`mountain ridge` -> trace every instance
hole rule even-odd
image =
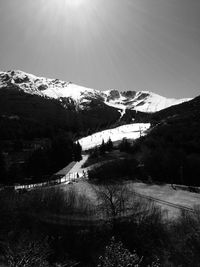
[[[126,109],[138,111],[148,113],[153,113],[178,104],[191,100],[190,98],[179,99],[169,98],[164,97],[149,91],[119,91],[115,89],[107,90],[103,91],[85,87],[69,82],[63,81],[58,79],[54,79],[50,78],[40,77],[18,70],[12,70],[8,71],[0,71],[0,89],[8,87],[10,85],[15,85],[21,90],[29,94],[36,94],[41,96],[50,98],[57,99],[67,108],[70,106],[74,106],[75,109],[80,109],[82,110],[90,108],[90,103],[94,100],[98,102],[102,102],[111,107],[118,109],[122,115],[124,114]]]

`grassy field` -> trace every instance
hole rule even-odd
[[[163,185],[151,185],[143,183],[138,182],[134,182],[130,181],[132,182],[127,182],[128,188],[134,192],[138,193],[146,197],[150,197],[164,201],[169,202],[175,205],[178,205],[190,208],[192,208],[197,205],[200,205],[200,194],[181,190],[174,190],[169,184]],[[94,186],[89,183],[89,182],[85,180],[81,180],[77,182],[70,185],[62,185],[62,190],[67,191],[72,188],[73,188],[79,193],[87,196],[93,203],[97,202],[96,195],[94,190]],[[166,217],[170,219],[177,217],[180,213],[180,209],[178,207],[174,207],[166,204],[155,201],[155,204],[160,206],[164,210],[166,211]]]
[[[130,188],[132,188],[137,192],[145,196],[149,196],[158,199],[177,205],[184,206],[189,208],[193,208],[196,205],[200,205],[200,194],[181,190],[175,190],[171,187],[172,186],[167,184],[165,185],[152,185],[141,183],[130,183]],[[178,208],[174,208],[170,206],[156,202],[156,204],[160,205],[161,207],[167,211],[169,219],[175,217],[179,214],[180,210]]]

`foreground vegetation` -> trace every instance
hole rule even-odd
[[[21,266],[25,267],[32,266],[80,266],[84,267],[139,266],[158,266],[175,267],[180,266],[187,267],[200,266],[200,257],[199,253],[200,241],[200,210],[196,207],[194,213],[181,212],[178,218],[172,221],[166,221],[161,210],[152,203],[136,198],[130,190],[122,185],[107,184],[96,187],[97,202],[91,201],[86,197],[73,190],[67,190],[64,195],[62,189],[55,190],[33,191],[25,193],[8,192],[0,191],[0,262],[6,266]],[[98,210],[105,214],[104,220],[96,220],[95,225],[93,222]],[[56,220],[46,222],[45,215],[50,214],[57,214]],[[83,223],[78,225],[73,223],[76,217],[82,218],[82,222],[87,221],[87,224]],[[59,219],[64,215],[64,221]],[[66,218],[68,222],[72,223],[65,223]],[[131,212],[126,213],[127,209]]]

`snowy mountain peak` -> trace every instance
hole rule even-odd
[[[179,104],[186,101],[191,99],[169,99],[153,93],[148,91],[125,91],[121,92],[115,89],[104,91],[96,90],[77,85],[73,83],[64,81],[57,79],[53,79],[42,77],[38,77],[34,75],[18,70],[10,70],[6,72],[4,71],[0,72],[0,88],[4,87],[5,88],[11,85],[16,85],[16,87],[25,92],[31,94],[36,94],[42,96],[60,100],[66,99],[68,103],[73,103],[76,108],[81,109],[89,108],[88,107],[92,101],[97,100],[107,105],[111,106],[120,110],[120,112],[126,109],[136,110],[143,112],[155,112],[173,105]],[[65,103],[66,106],[66,100]]]
[[[106,91],[107,100],[106,98],[106,104],[120,109],[125,108],[142,112],[153,113],[151,112],[156,112],[171,106],[183,103],[183,102],[191,100],[192,99],[178,99],[166,98],[154,93],[147,91],[137,91],[139,92],[133,91],[116,92],[112,90],[110,91]]]

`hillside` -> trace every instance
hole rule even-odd
[[[154,123],[156,123],[162,120],[168,119],[171,117],[181,117],[179,116],[186,118],[192,116],[197,117],[197,120],[199,116],[200,104],[200,96],[198,96],[190,101],[183,103],[179,105],[175,105],[171,107],[165,109],[155,113],[151,116]]]
[[[106,127],[119,119],[119,114],[117,110],[111,107],[106,106],[104,103],[91,103],[93,108],[77,112],[74,110],[67,109],[63,107],[58,100],[43,97],[36,94],[29,94],[22,91],[17,86],[12,84],[8,87],[2,88],[0,90],[0,139],[9,139],[22,138],[29,139],[39,137],[51,137],[60,131],[67,132],[71,132],[77,135],[77,136],[86,133],[89,129],[94,132],[94,129]]]
[[[163,110],[152,115],[152,122],[154,126],[147,136],[140,140],[137,144],[138,153],[145,167],[144,170],[148,176],[155,180],[166,182],[171,182],[181,184],[200,185],[200,110],[200,96],[188,102]]]

